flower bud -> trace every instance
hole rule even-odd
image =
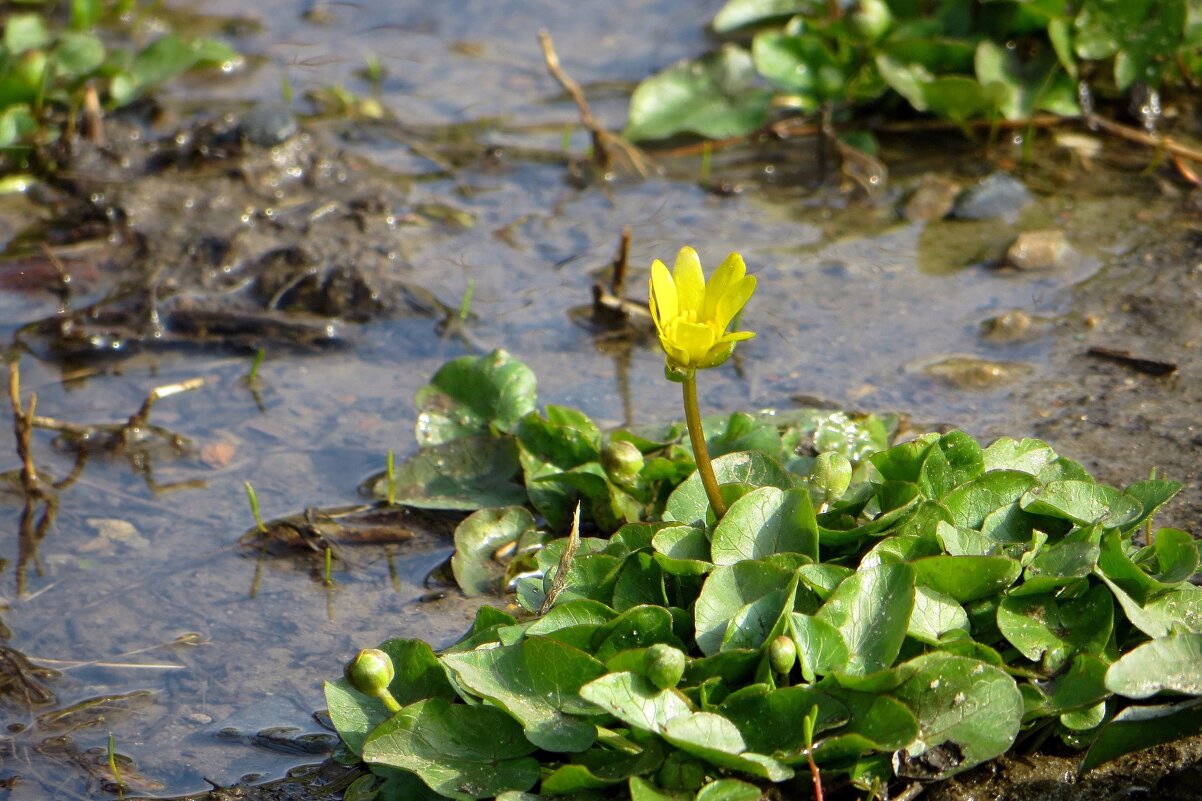
[[[388,654],[378,649],[363,649],[345,668],[345,678],[352,687],[363,694],[378,698],[393,711],[386,698],[396,704],[387,690],[395,674],[394,666]]]
[[[852,473],[852,467],[850,461],[844,455],[834,452],[825,452],[817,456],[809,474],[808,479],[811,485],[818,493],[824,504],[828,504],[842,497],[850,485]]]
[[[769,644],[769,662],[774,672],[778,674],[787,675],[792,669],[796,661],[797,652],[795,643],[791,637],[779,635]]]
[[[624,440],[616,440],[608,443],[601,452],[601,463],[604,470],[611,480],[620,485],[629,485],[635,482],[644,465],[643,453],[632,443]]]
[[[676,686],[683,675],[687,660],[686,655],[680,650],[672,646],[662,643],[656,643],[649,647],[644,654],[644,672],[648,679],[657,687],[662,690]]]
[[[893,23],[893,18],[887,3],[883,0],[859,0],[856,8],[849,16],[849,23],[852,31],[860,38],[865,41],[874,43],[880,40],[889,30]]]

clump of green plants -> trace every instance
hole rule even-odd
[[[91,91],[98,107],[114,108],[127,105],[154,87],[195,67],[237,64],[242,58],[227,44],[209,38],[188,38],[168,32],[137,48],[114,47],[107,43],[99,28],[136,11],[132,2],[113,3],[102,0],[72,0],[67,18],[61,19],[50,2],[21,3],[23,11],[6,14],[0,46],[0,147],[4,161],[19,164],[31,145],[54,140],[65,127],[74,127]]]
[[[651,304],[670,379],[685,382],[686,423],[604,434],[580,411],[553,406],[537,410],[533,373],[504,353],[455,359],[417,395],[419,453],[371,485],[400,503],[471,512],[456,529],[452,569],[464,592],[511,595],[519,613],[483,606],[463,639],[439,653],[421,640],[393,639],[363,653],[325,689],[330,715],[349,753],[372,768],[354,787],[357,799],[534,798],[757,799],[774,786],[783,798],[819,796],[851,786],[858,798],[955,775],[1026,743],[1054,738],[1082,753],[1082,772],[1125,753],[1202,731],[1202,589],[1189,582],[1199,569],[1199,546],[1184,530],[1154,527],[1153,516],[1181,487],[1155,478],[1121,489],[1097,483],[1082,466],[1038,440],[1002,438],[984,447],[964,432],[932,433],[895,443],[893,420],[813,409],[698,418],[694,371],[718,365],[747,334],[729,331],[754,288],[733,254],[706,282],[695,253],[683,250],[671,275],[661,263],[652,269]]]
[[[979,2],[972,0],[858,0],[848,3],[819,0],[729,0],[713,19],[713,31],[729,40],[716,52],[671,67],[639,84],[632,98],[626,136],[640,141],[687,133],[716,138],[747,134],[761,127],[783,109],[805,114],[821,111],[841,115],[908,108],[960,124],[979,119],[1021,120],[1043,110],[1058,115],[1081,115],[1081,90],[1100,98],[1113,97],[1138,85],[1152,93],[1163,87],[1195,86],[1202,69],[1202,9],[1187,0],[1138,0],[1130,2],[1044,0]]]

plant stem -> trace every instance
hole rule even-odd
[[[691,372],[682,384],[686,420],[696,465],[716,520],[720,520],[726,514],[726,509],[707,449],[698,406],[695,372]]]

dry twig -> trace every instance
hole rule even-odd
[[[593,115],[581,86],[563,70],[548,30],[540,29],[538,36],[548,71],[560,84],[577,105],[581,122],[590,133],[593,147],[594,161],[601,170],[608,170],[612,166],[614,149],[621,152],[631,167],[644,177],[649,173],[648,159],[640,150],[620,136],[607,131]]]

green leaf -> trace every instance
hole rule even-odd
[[[807,10],[813,10],[815,6],[814,0],[729,0],[715,16],[712,22],[713,30],[718,33],[727,33],[733,30],[751,25],[789,17]]]
[[[855,415],[840,411],[830,413],[818,420],[814,433],[814,448],[820,453],[834,452],[842,455],[855,464],[884,449],[889,446],[889,429],[881,418],[874,415]]]
[[[1127,652],[1107,670],[1105,681],[1106,687],[1114,693],[1130,698],[1142,699],[1165,691],[1197,696],[1202,695],[1202,634],[1191,632],[1179,632],[1147,642]]]
[[[1176,529],[1165,528],[1156,532],[1154,544],[1130,556],[1126,551],[1126,541],[1116,528],[1109,530],[1103,534],[1098,566],[1102,572],[1140,603],[1145,603],[1156,594],[1169,590],[1187,580],[1198,570],[1199,556],[1194,539],[1189,533]]]
[[[914,741],[907,746],[905,760],[920,757],[929,749],[952,743],[959,747],[962,761],[937,772],[940,778],[955,774],[1000,755],[1010,748],[1019,729],[1023,710],[1022,697],[1013,678],[1001,669],[977,660],[938,652],[914,658],[900,667],[909,676],[894,692],[895,696],[909,706],[918,717],[920,731]]]
[[[673,631],[673,619],[669,610],[663,606],[644,605],[631,608],[599,627],[592,637],[592,652],[597,659],[605,661],[621,651],[645,647],[657,643],[664,643],[678,647],[684,646]]]
[[[785,753],[806,748],[805,730],[798,723],[815,707],[819,708],[814,732],[823,732],[846,724],[850,718],[850,712],[845,704],[831,696],[816,690],[799,686],[774,689],[765,684],[754,684],[739,689],[729,695],[717,709],[720,713],[735,724],[749,749],[759,753]]]
[[[846,672],[855,675],[870,673],[891,665],[897,656],[905,636],[914,601],[915,571],[907,564],[889,564],[885,563],[856,572],[841,583],[814,616],[836,627],[850,650]]]
[[[1131,484],[1123,493],[1141,503],[1143,510],[1140,516],[1126,525],[1124,530],[1129,531],[1136,529],[1141,526],[1154,515],[1157,510],[1175,496],[1182,486],[1179,482],[1156,480],[1148,480]]]
[[[380,649],[389,655],[393,663],[395,674],[388,689],[396,700],[403,705],[427,698],[455,699],[456,694],[441,664],[428,644],[419,640],[391,639],[380,645]],[[332,722],[346,745],[356,755],[361,754],[363,742],[371,730],[390,716],[380,700],[356,691],[342,678],[324,685],[325,698]]]
[[[997,624],[1003,636],[1031,661],[1043,661],[1049,670],[1057,671],[1076,653],[1099,654],[1110,638],[1113,628],[1113,604],[1110,593],[1104,587],[1096,586],[1079,598],[1061,602],[1053,594],[1003,597],[997,612]]]
[[[463,687],[504,709],[524,726],[526,738],[541,749],[556,752],[577,752],[586,750],[596,739],[596,725],[577,717],[596,713],[594,708],[579,696],[580,686],[606,673],[604,665],[584,652],[555,640],[541,637],[527,637],[515,645],[444,655],[443,661]]]
[[[744,484],[759,487],[774,487],[784,490],[797,486],[800,480],[797,476],[786,471],[776,460],[757,452],[741,452],[728,454],[713,460],[713,469],[719,484]],[[662,519],[691,525],[705,526],[709,503],[699,475],[695,472],[672,492],[666,504]]]
[[[1042,487],[1035,486],[1020,499],[1020,507],[1027,512],[1065,519],[1079,525],[1086,526],[1100,523],[1108,527],[1121,527],[1139,518],[1142,512],[1142,506],[1139,501],[1112,487],[1087,481],[1075,480],[1050,481]]]
[[[1202,700],[1191,700],[1184,703],[1152,706],[1132,706],[1122,710],[1109,722],[1102,727],[1078,769],[1084,773],[1118,757],[1163,743],[1196,735],[1202,734]]]
[[[827,692],[849,710],[849,722],[815,744],[815,759],[820,764],[841,763],[874,751],[889,753],[905,747],[917,737],[919,732],[918,719],[907,705],[890,696],[859,692],[832,687]]]
[[[826,620],[796,612],[789,617],[789,633],[793,638],[796,646],[802,674],[806,681],[813,681],[815,677],[846,671],[849,655],[848,646],[837,628]]]
[[[920,469],[917,484],[924,495],[931,500],[941,500],[956,487],[981,475],[985,469],[981,446],[973,439],[961,431],[953,431],[940,437],[927,452]]]
[[[536,408],[536,378],[531,370],[502,350],[497,350],[486,356],[479,357],[465,356],[449,361],[437,371],[430,384],[418,391],[415,402],[418,411],[416,433],[419,445],[425,447],[476,434],[487,433],[491,427],[501,431],[512,431],[520,420]]]
[[[1055,461],[1059,457],[1046,442],[1035,439],[1025,439],[1018,441],[1008,437],[1001,437],[985,448],[982,455],[986,472],[999,471],[1013,471],[1026,473],[1033,477],[1039,476],[1045,467]]]
[[[712,458],[738,451],[756,451],[779,459],[784,455],[781,437],[776,424],[770,421],[762,420],[742,412],[735,412],[726,417],[703,419],[703,430],[709,431],[714,426],[724,424],[723,432],[716,436],[707,436],[707,448]]]
[[[601,747],[600,745],[573,757],[573,763],[561,765],[544,778],[540,785],[540,792],[545,795],[564,795],[603,788],[624,782],[630,777],[655,771],[663,761],[663,749],[658,740],[651,738],[642,738],[639,742],[640,748],[635,752]]]
[[[662,735],[669,743],[692,755],[718,766],[746,773],[775,782],[785,781],[793,776],[793,771],[770,757],[748,751],[738,728],[734,723],[718,714],[706,712],[697,712],[672,718],[666,723]]]
[[[804,489],[783,491],[774,487],[762,487],[742,496],[729,507],[727,513],[714,529],[712,544],[712,560],[715,565],[728,565],[746,559],[761,559],[776,553],[798,553],[817,560],[818,550],[818,538],[817,525],[808,492]]]
[[[1064,540],[1053,545],[1046,545],[1040,548],[1024,570],[1023,583],[1011,591],[1012,596],[1044,593],[1069,584],[1090,574],[1098,562],[1100,551],[1099,546],[1091,541]]]
[[[1034,477],[1028,473],[1007,469],[998,469],[987,472],[976,478],[961,484],[940,500],[951,514],[953,525],[971,529],[980,529],[989,515],[1016,504],[1022,496],[1036,484]]]
[[[702,529],[690,526],[669,526],[656,532],[652,542],[655,550],[655,559],[667,573],[678,576],[695,575],[699,576],[710,572],[714,567],[710,561],[710,541]]]
[[[966,636],[970,635],[970,626],[967,614],[961,605],[953,599],[926,586],[916,587],[914,604],[907,629],[907,635],[927,644],[936,645],[947,635],[959,632]]]
[[[103,64],[105,57],[105,48],[100,39],[93,34],[68,31],[61,34],[53,53],[54,62],[60,74],[74,80],[88,76]]]
[[[699,790],[696,795],[696,801],[759,801],[762,797],[762,792],[760,787],[735,779],[725,778],[711,781]]]
[[[707,577],[698,596],[694,611],[696,642],[703,654],[711,655],[720,651],[729,623],[744,606],[788,585],[792,574],[787,570],[756,561],[744,561],[727,566],[718,567]]]
[[[535,528],[534,518],[526,508],[519,506],[480,509],[467,517],[457,526],[454,533],[455,551],[451,559],[452,570],[458,585],[469,597],[498,589],[498,583],[505,573],[505,567],[494,559],[494,554],[503,546],[517,541],[521,535]]]
[[[662,734],[671,719],[692,714],[693,710],[684,695],[674,688],[659,690],[644,676],[631,672],[617,672],[604,675],[580,688],[580,696],[633,728]]]
[[[42,15],[33,13],[11,14],[4,23],[3,44],[10,57],[18,56],[27,51],[47,46],[51,41],[51,35],[43,20]]]
[[[513,439],[482,436],[457,439],[421,450],[395,470],[396,503],[417,508],[472,511],[480,508],[522,505],[526,500],[526,489],[513,481],[520,469]],[[368,481],[372,493],[381,498],[388,497],[387,477],[382,475]]]
[[[752,49],[756,69],[785,92],[801,96],[804,110],[813,110],[824,102],[841,98],[847,82],[844,67],[826,45],[823,39],[815,35],[792,35],[766,30],[755,37]]]
[[[457,799],[488,798],[506,790],[528,791],[539,780],[539,761],[529,756],[537,748],[523,736],[522,727],[503,710],[492,706],[453,704],[443,699],[436,698],[417,702],[406,707],[375,729],[363,745],[363,757],[366,762],[405,769],[417,774],[429,787],[442,795]]]
[[[759,87],[751,55],[734,44],[727,44],[719,51],[693,61],[682,62],[641,82],[631,97],[629,119],[624,135],[631,140],[660,139],[683,133],[692,133],[711,138],[722,138],[750,133],[764,124],[771,104],[771,91]]]
[[[916,573],[918,583],[929,587],[963,604],[999,593],[1014,583],[1023,568],[1018,561],[1005,556],[962,556],[936,555],[915,560],[911,563]]]

